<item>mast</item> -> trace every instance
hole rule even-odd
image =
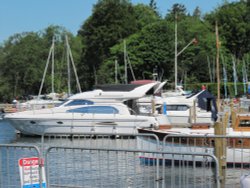
[[[223,78],[224,84],[224,90],[225,94],[224,92],[225,98],[228,98],[227,89],[227,75],[226,66],[223,55],[221,58],[222,60],[223,69],[222,67],[223,71],[223,75],[224,79]]]
[[[215,30],[216,38],[216,50],[217,48],[216,53],[216,66],[217,82],[217,108],[219,113],[220,110],[220,74],[219,59],[220,44],[219,39],[219,34],[218,30],[217,21],[216,22]]]
[[[207,56],[208,68],[209,73],[210,83],[214,82],[213,81],[212,75],[211,64],[209,57],[210,56]]]
[[[54,53],[55,55],[54,50],[54,46],[55,40],[53,36],[52,45],[53,43],[52,57],[52,68],[51,72],[52,70],[51,76],[52,74],[51,79],[51,83],[52,81],[51,85],[52,83],[52,93],[54,94],[55,93],[54,86]]]
[[[236,61],[234,57],[232,55],[233,67],[233,72],[234,82],[235,96],[239,95],[238,94],[237,87],[238,78],[237,77],[236,62],[234,61]]]
[[[178,72],[177,67],[177,13],[175,13],[175,61],[174,65],[175,69],[174,67],[175,77],[175,90],[177,90],[177,70]]]
[[[124,40],[124,72],[125,70],[124,76],[125,84],[129,83],[128,82],[127,77],[127,60],[126,55],[127,57],[126,53],[127,55],[126,48],[126,40]]]
[[[118,62],[116,58],[115,61],[115,84],[118,84]]]
[[[69,50],[68,45],[68,39],[67,35],[65,35],[66,45],[67,55],[66,59],[67,57],[67,67],[68,81],[68,96],[70,96],[71,92],[71,77],[70,62]]]
[[[42,81],[40,87],[38,95],[38,99],[40,99],[41,94],[43,86],[45,79],[45,78],[47,71],[51,56],[53,56],[53,60],[54,58],[54,38],[53,38],[51,47],[49,53],[46,64],[45,69],[43,75]],[[52,67],[52,82],[54,85],[53,81],[54,82],[53,78],[54,76],[54,71]],[[53,84],[52,91],[54,86]]]
[[[70,62],[71,60],[71,62],[76,79],[78,90],[80,93],[81,91],[81,89],[77,73],[73,58],[70,46],[69,47],[68,38],[66,34],[65,38],[66,44],[66,56],[67,60],[68,82],[68,95],[72,94],[71,93],[71,77]],[[50,61],[51,57],[52,59],[52,64],[51,75],[52,81],[51,79],[52,87],[52,93],[55,93],[54,88],[54,63],[55,65],[54,58],[54,52],[55,44],[54,46],[55,41],[53,37],[52,43],[47,60],[42,80],[39,91],[38,97],[39,99],[42,91],[42,90],[45,79],[45,78]]]
[[[68,59],[67,57],[68,64],[67,62],[68,66],[69,67],[70,67],[70,63],[69,60],[70,60],[72,65],[76,80],[77,84],[78,91],[81,92],[81,88],[80,85],[79,80],[76,69],[73,58],[70,46],[69,44],[67,35],[66,34],[66,39],[67,53]],[[71,86],[69,85],[71,85],[70,81],[72,80],[68,79],[68,85],[70,89],[69,90],[69,95],[71,91]],[[68,69],[68,75],[70,78],[70,69]]]

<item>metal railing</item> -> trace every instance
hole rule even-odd
[[[19,158],[36,156],[44,160],[44,164],[46,172],[47,187],[107,187],[163,187],[161,188],[169,187],[173,188],[178,187],[220,187],[220,183],[218,173],[218,162],[216,158],[213,154],[202,152],[192,152],[168,150],[162,150],[162,144],[156,135],[150,134],[135,134],[131,135],[123,134],[116,135],[112,134],[107,134],[103,135],[96,133],[79,134],[75,133],[72,135],[46,134],[40,139],[32,139],[32,144],[37,146],[21,145],[0,145],[0,188],[16,187],[20,187],[20,182],[18,162]],[[191,165],[184,160],[190,158],[194,161],[201,158],[208,159],[203,161],[201,166],[195,165]],[[167,156],[172,156],[183,160],[178,162],[174,160],[168,160]],[[42,180],[40,180],[40,186],[42,184]]]
[[[42,167],[39,163],[38,167],[37,172],[33,171],[33,169],[28,167],[29,169],[24,165],[26,169],[20,167],[20,159],[23,159],[33,157],[40,158],[40,151],[38,147],[36,146],[25,145],[11,144],[0,144],[0,188],[9,188],[20,187],[21,185],[21,181],[25,183],[25,179],[28,175],[30,178],[30,183],[34,182],[38,180],[38,185],[39,183],[41,188],[42,186],[42,181],[41,174],[42,174],[41,167]],[[20,174],[23,174],[23,179],[22,179]],[[26,184],[28,184],[27,181]]]
[[[178,152],[182,151],[183,152],[197,153],[198,152],[214,155],[216,151],[215,143],[217,139],[218,140],[224,139],[225,141],[220,149],[225,148],[225,155],[216,157],[222,159],[224,164],[223,169],[224,173],[224,177],[220,177],[220,179],[224,179],[225,187],[229,186],[232,187],[240,187],[240,177],[245,176],[243,175],[249,174],[250,168],[250,146],[249,144],[250,136],[236,136],[214,135],[169,135],[164,137],[159,146],[161,151],[168,151],[170,150]],[[178,161],[185,161],[191,164],[192,160],[189,156],[181,160],[176,157],[170,158],[170,159]],[[196,164],[202,161],[205,161],[211,165],[214,163],[208,159],[209,158],[196,158]],[[165,156],[169,158],[169,156]]]

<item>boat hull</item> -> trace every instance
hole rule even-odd
[[[7,119],[15,129],[19,130],[21,133],[29,135],[42,135],[48,133],[62,133],[67,134],[67,133],[71,134],[76,133],[99,133],[103,134],[107,133],[109,134],[111,133],[118,134],[122,133],[127,134],[132,134],[137,133],[137,128],[142,127],[151,127],[155,126],[156,121],[154,117],[133,116],[121,115],[109,115],[111,116],[103,115],[97,115],[99,114],[92,115],[88,114],[82,115],[78,115],[74,114],[74,117],[72,114],[67,116],[65,113],[63,117],[59,117],[55,115],[39,116],[36,115],[36,118],[32,117],[12,118]]]
[[[169,139],[165,140],[164,141],[164,137],[168,135],[162,132],[156,133],[149,130],[149,131],[143,129],[139,129],[139,133],[150,134],[156,134],[160,140],[159,143],[154,139],[150,139],[146,137],[142,136],[137,138],[137,143],[138,149],[143,150],[150,147],[150,150],[155,151],[170,152],[168,151],[179,153],[204,153],[214,155],[215,153],[214,145],[210,143],[213,141],[207,139],[207,144],[203,143],[206,139],[202,138],[200,140],[196,138],[193,140],[182,135],[170,137],[172,136],[169,132]],[[226,162],[228,167],[250,167],[250,147],[246,146],[243,147],[244,140],[240,139],[243,143],[235,143],[236,138],[230,138],[227,142],[228,144],[226,148]],[[177,164],[181,161],[187,164],[193,165],[193,163],[198,164],[204,164],[204,162],[212,162],[212,158],[210,157],[198,155],[197,156],[193,155],[180,155],[164,154],[164,158],[162,155],[158,155],[151,153],[141,153],[140,158],[145,162],[150,163],[154,162],[158,159],[161,163],[165,162],[166,164],[175,162],[173,163]],[[189,140],[187,145],[186,140]],[[174,132],[172,132],[173,134],[177,134]],[[185,156],[185,158],[182,157]]]

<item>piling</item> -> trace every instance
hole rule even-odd
[[[226,129],[228,121],[228,113],[226,113],[222,119],[222,121],[216,122],[214,126],[215,135],[223,136],[220,138],[215,138],[215,155],[217,158],[219,162],[219,174],[222,188],[225,187],[226,173],[226,151],[227,145],[226,140],[227,139],[222,137],[226,135]]]
[[[194,106],[193,111],[193,118],[195,124],[196,122],[197,115],[196,112],[196,100],[194,100],[193,103],[193,108]]]

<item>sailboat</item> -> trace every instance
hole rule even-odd
[[[54,84],[54,69],[55,65],[54,58],[55,43],[55,39],[53,38],[46,64],[42,80],[39,91],[38,96],[32,99],[22,103],[17,104],[17,111],[30,110],[32,110],[44,108],[51,108],[55,106],[57,106],[62,103],[62,100],[64,100],[71,95],[71,74],[70,67],[71,69],[70,62],[72,66],[75,76],[76,79],[78,92],[81,92],[81,88],[78,77],[71,50],[68,40],[68,38],[66,34],[65,37],[66,55],[67,61],[67,65],[68,81],[67,79],[68,85],[68,93],[60,93],[62,94],[55,93]],[[51,93],[42,95],[42,91],[45,79],[50,61],[51,63],[51,86],[52,90]]]

